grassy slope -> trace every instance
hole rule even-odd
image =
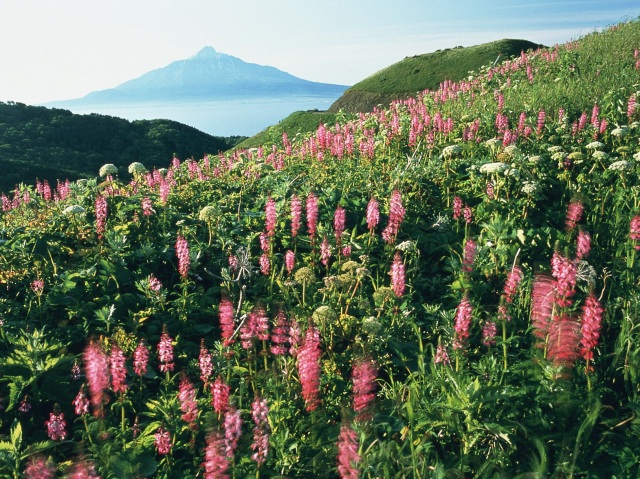
[[[368,77],[350,88],[325,112],[312,111],[308,112],[296,112],[277,124],[250,138],[239,144],[239,148],[249,148],[258,146],[268,140],[281,137],[284,130],[291,138],[294,134],[315,131],[319,123],[331,125],[338,119],[337,114],[341,111],[348,114],[370,111],[378,105],[387,105],[393,100],[411,96],[426,89],[436,89],[443,80],[459,81],[467,77],[470,71],[478,70],[480,67],[491,64],[497,59],[501,61],[518,55],[523,51],[538,48],[537,44],[524,40],[505,39],[466,48],[460,47],[452,48],[406,58]]]

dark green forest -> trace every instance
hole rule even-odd
[[[37,179],[54,183],[58,180],[73,180],[96,176],[100,167],[107,162],[119,167],[121,177],[126,178],[128,165],[133,162],[141,162],[149,169],[166,166],[168,160],[174,155],[181,159],[190,158],[200,159],[205,153],[213,154],[230,149],[245,137],[214,137],[189,126],[170,120],[149,120],[132,121],[104,115],[76,115],[67,110],[33,106],[12,102],[0,103],[0,172],[0,191],[12,191],[18,183],[34,184]]]

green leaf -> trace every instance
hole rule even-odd
[[[16,421],[13,426],[11,432],[11,442],[13,445],[15,451],[21,450],[20,449],[22,441],[22,428],[20,422]]]

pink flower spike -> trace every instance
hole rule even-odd
[[[473,309],[466,295],[459,304],[456,312],[454,329],[455,331],[456,339],[454,343],[454,349],[463,349],[465,346],[465,342],[469,335],[469,331],[471,324],[472,315]]]
[[[353,394],[353,408],[357,415],[356,419],[361,422],[366,421],[372,418],[371,406],[375,398],[376,381],[378,371],[377,364],[371,358],[367,357],[359,360],[355,362],[352,372]]]
[[[181,235],[179,235],[175,245],[176,255],[178,259],[178,269],[179,273],[182,278],[187,278],[190,266],[189,249],[187,240]]]
[[[592,292],[586,299],[583,307],[582,314],[581,337],[581,347],[580,351],[583,358],[588,361],[593,359],[593,349],[597,346],[600,335],[600,331],[604,310],[600,303]]]
[[[166,325],[165,325],[159,342],[157,346],[158,356],[160,363],[159,370],[163,372],[173,371],[174,367],[173,359],[174,360],[172,340],[171,336],[169,336],[166,330]]]
[[[112,388],[115,393],[124,393],[128,388],[126,381],[126,376],[125,357],[121,348],[115,343],[113,343],[111,349],[111,353],[109,357]]]
[[[148,366],[149,354],[149,350],[145,344],[144,340],[141,340],[135,350],[133,356],[133,365],[134,373],[140,376],[142,376],[146,374]]]
[[[334,229],[336,244],[339,247],[342,241],[342,235],[345,229],[346,215],[346,211],[340,206],[338,206],[335,211],[334,216]]]
[[[391,278],[391,282],[392,288],[397,298],[399,298],[403,296],[405,289],[405,267],[400,252],[396,252],[394,258],[391,268],[390,274]]]
[[[341,427],[337,445],[338,446],[337,467],[341,479],[357,479],[360,471],[357,469],[357,465],[360,461],[360,457],[358,453],[359,443],[358,434],[349,426],[344,423]]]
[[[277,217],[276,206],[275,201],[270,197],[267,201],[265,208],[265,214],[266,218],[265,223],[265,228],[269,237],[273,237],[275,234],[275,230],[277,221]]]
[[[55,469],[52,464],[50,464],[44,456],[32,456],[29,460],[28,464],[24,471],[24,479],[52,479],[55,474]]]
[[[234,341],[232,338],[235,330],[234,311],[233,304],[227,296],[223,296],[220,303],[219,310],[219,320],[221,332],[221,337],[223,340],[223,345],[226,347],[230,346]]]
[[[204,472],[204,479],[229,479],[229,474],[227,473],[229,466],[229,462],[226,456],[225,449],[224,439],[219,432],[210,432],[206,438],[206,445],[203,464]]]
[[[222,377],[219,375],[211,386],[212,402],[212,406],[214,410],[217,414],[224,414],[229,407],[230,386],[226,384]]]
[[[155,434],[155,445],[157,452],[161,455],[165,455],[170,452],[172,447],[171,436],[168,430],[167,431],[162,425]]]
[[[375,229],[379,222],[379,205],[377,201],[373,198],[371,198],[367,206],[366,218],[367,222],[368,229],[371,230]]]
[[[85,366],[85,372],[88,383],[91,396],[91,403],[96,417],[103,417],[103,406],[108,400],[105,390],[109,388],[109,364],[107,356],[98,343],[91,341],[85,349],[83,357]]]
[[[305,402],[307,411],[310,412],[316,409],[320,402],[319,394],[320,374],[320,360],[321,352],[319,331],[313,326],[309,326],[306,332],[304,342],[297,355],[297,364],[300,382],[302,387],[302,396]]]
[[[64,419],[64,414],[52,412],[48,421],[45,422],[45,426],[47,427],[47,433],[49,438],[53,441],[57,441],[64,440],[67,435],[66,426],[66,422]]]

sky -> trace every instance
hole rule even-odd
[[[470,46],[505,38],[523,39],[550,46],[572,40],[623,21],[636,20],[640,17],[640,1],[633,0],[315,0],[0,0],[0,100],[35,104],[81,97],[93,91],[111,88],[175,61],[194,56],[203,46],[211,46],[220,52],[235,56],[247,62],[272,66],[304,79],[319,82],[351,85],[405,57],[457,46]]]

